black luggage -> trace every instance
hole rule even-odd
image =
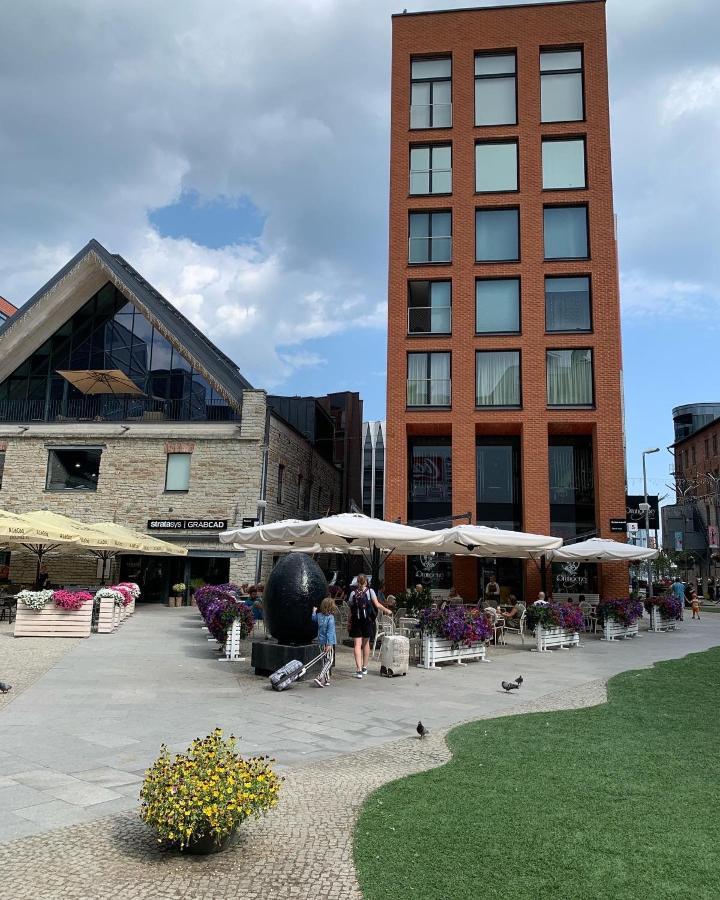
[[[299,679],[309,668],[325,657],[324,651],[304,666],[300,660],[292,660],[269,676],[272,689],[278,691],[282,691],[287,689]]]

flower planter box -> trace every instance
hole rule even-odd
[[[135,611],[135,607],[136,601],[134,597],[131,602],[126,609],[127,611],[127,615],[133,615]]]
[[[570,630],[558,628],[548,628],[538,625],[536,628],[536,650],[539,652],[546,652],[552,650],[553,648],[568,649],[575,646],[579,646],[579,636],[578,632]]]
[[[14,633],[15,637],[75,637],[85,638],[90,637],[93,605],[92,601],[88,601],[78,610],[67,610],[57,607],[52,601],[40,610],[34,610],[18,602]]]
[[[658,606],[652,606],[650,613],[650,631],[655,632],[665,632],[676,629],[679,624],[677,620],[663,616]]]
[[[634,638],[638,636],[639,626],[637,621],[631,625],[626,626],[619,623],[616,620],[607,618],[603,627],[603,636],[601,640],[610,641],[627,638]]]
[[[465,665],[464,660],[475,659],[485,662],[486,652],[486,645],[481,642],[475,643],[470,646],[462,645],[454,649],[451,641],[431,636],[422,638],[422,659],[421,666],[428,669],[437,668],[437,663],[448,662],[454,662],[460,665]]]
[[[111,597],[102,597],[100,601],[97,633],[111,633],[116,630],[119,623],[119,608]]]

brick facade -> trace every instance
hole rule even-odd
[[[443,435],[452,438],[452,514],[476,513],[476,436],[519,435],[524,530],[549,534],[548,437],[554,434],[592,435],[598,535],[610,538],[609,518],[625,514],[625,487],[619,298],[610,155],[605,13],[603,2],[581,2],[393,16],[390,206],[387,438],[386,518],[407,521],[408,435]],[[539,48],[583,48],[586,121],[540,124]],[[474,126],[474,58],[477,51],[516,51],[518,125]],[[452,128],[409,130],[411,57],[452,54]],[[595,400],[593,409],[550,409],[546,401],[546,349],[573,348],[593,349]],[[554,274],[591,276],[593,331],[588,334],[545,334],[544,276]],[[478,410],[475,405],[475,351],[511,349],[521,351],[522,409]],[[475,336],[475,278],[504,276],[521,277],[521,334]],[[406,354],[410,351],[452,351],[452,409],[418,409],[406,408]],[[543,242],[543,208],[544,204],[589,204],[590,260],[545,262]],[[448,336],[407,336],[408,279],[452,278],[452,334]],[[520,263],[475,263],[475,209],[520,206]],[[587,189],[547,191],[542,188],[541,136],[587,136]],[[475,141],[516,138],[519,146],[519,191],[510,194],[475,194]],[[452,264],[408,265],[408,211],[452,210]],[[452,143],[452,196],[408,196],[409,145]],[[477,561],[454,559],[454,583],[464,597],[477,597]],[[603,567],[601,590],[609,595],[627,593],[627,574],[624,566]],[[401,589],[405,578],[404,560],[389,560],[386,573],[389,589]],[[526,591],[529,596],[540,588],[538,567],[530,563],[526,569]]]

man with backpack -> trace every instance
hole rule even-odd
[[[349,599],[350,616],[349,637],[353,639],[353,649],[356,666],[356,673],[355,677],[360,679],[368,673],[368,664],[370,653],[370,640],[374,637],[375,622],[378,610],[388,615],[392,615],[391,611],[379,602],[375,593],[369,586],[366,576],[362,574],[357,576],[357,584],[351,593]]]

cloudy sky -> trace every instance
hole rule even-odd
[[[346,388],[360,389],[370,419],[384,415],[386,256],[390,34],[392,11],[491,4],[368,0],[66,0],[26,0],[0,9],[3,52],[0,56],[0,293],[19,305],[92,237],[124,256],[231,355],[252,383],[286,393],[319,393]],[[614,167],[622,271],[629,488],[640,492],[640,450],[671,443],[671,406],[717,398],[720,208],[720,5],[714,0],[608,0]],[[651,456],[651,486],[664,492],[670,455]]]

